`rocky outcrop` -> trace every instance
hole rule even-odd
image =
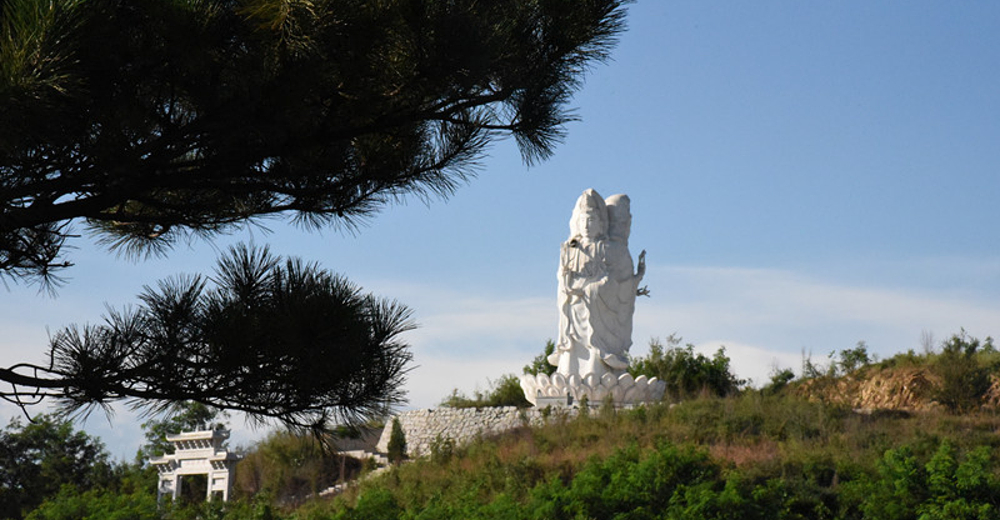
[[[881,370],[873,369],[859,375],[850,375],[837,378],[817,378],[805,382],[797,389],[797,393],[808,398],[846,405],[859,410],[880,410],[923,411],[933,409],[941,406],[933,398],[936,389],[940,383],[938,376],[924,367],[905,367]]]

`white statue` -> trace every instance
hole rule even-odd
[[[608,213],[604,200],[593,190],[586,190],[578,200],[570,222],[570,237],[561,247],[558,277],[558,299],[560,308],[559,337],[555,351],[548,359],[549,363],[556,366],[559,373],[568,376],[572,374],[602,376],[609,371],[609,366],[603,358],[606,352],[613,349],[613,325],[616,321],[604,301],[613,285],[607,257],[607,245]]]
[[[615,308],[617,320],[614,335],[616,339],[613,348],[608,350],[605,357],[606,361],[612,356],[616,357],[623,368],[627,367],[627,353],[632,344],[632,327],[636,298],[640,291],[639,285],[645,273],[645,250],[641,252],[638,258],[638,268],[634,274],[632,258],[628,246],[631,224],[630,201],[626,194],[611,195],[606,200],[609,218],[608,244],[606,249],[611,278],[614,282],[614,287],[607,299],[609,307]],[[614,366],[609,360],[608,364]]]
[[[595,190],[588,189],[578,198],[570,223],[570,237],[561,247],[558,277],[559,337],[555,351],[547,360],[558,368],[551,378],[544,375],[522,377],[522,386],[529,401],[536,403],[538,397],[560,397],[568,395],[577,399],[585,395],[593,402],[598,403],[610,394],[619,404],[657,399],[662,393],[662,383],[641,376],[634,380],[626,371],[628,364],[627,354],[631,344],[632,320],[639,283],[645,272],[645,252],[640,253],[638,271],[633,274],[633,263],[628,247],[631,219],[628,196],[616,194],[605,201]]]

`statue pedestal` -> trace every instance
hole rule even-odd
[[[571,395],[568,393],[562,396],[552,396],[536,395],[536,401],[531,404],[538,408],[544,408],[548,406],[555,408],[568,408],[573,406],[576,402]]]
[[[585,396],[591,404],[601,403],[610,396],[616,405],[627,405],[661,400],[667,384],[655,378],[648,379],[645,375],[634,378],[626,372],[617,377],[609,372],[599,379],[591,375],[581,378],[577,375],[565,376],[559,373],[555,373],[550,376],[543,374],[522,376],[520,382],[521,388],[525,391],[525,396],[533,405],[543,407],[555,401],[564,406],[571,405]]]

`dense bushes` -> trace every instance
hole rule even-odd
[[[236,467],[234,491],[237,496],[246,497],[261,495],[267,496],[280,505],[298,504],[317,493],[331,486],[339,480],[354,477],[360,472],[360,466],[355,460],[342,457],[328,447],[324,447],[315,437],[286,431],[280,431],[271,434],[243,457]]]
[[[725,348],[720,348],[711,358],[693,351],[693,345],[680,347],[681,338],[672,335],[667,338],[667,347],[655,339],[650,342],[648,356],[632,359],[628,370],[635,377],[644,375],[650,378],[656,377],[667,384],[665,397],[678,399],[701,395],[726,396],[736,394],[745,382],[734,375],[730,366],[730,359],[725,354]]]
[[[962,412],[981,406],[982,398],[990,388],[990,373],[996,371],[996,356],[997,352],[993,346],[991,338],[987,338],[982,345],[978,339],[969,337],[963,332],[953,336],[944,343],[934,365],[936,371],[941,378],[940,386],[934,397],[951,411]]]
[[[576,518],[643,519],[676,518],[695,519],[724,517],[738,509],[741,518],[780,518],[783,507],[779,494],[773,493],[771,483],[755,484],[744,481],[734,472],[727,478],[718,462],[711,460],[705,452],[689,447],[683,449],[664,441],[654,450],[643,452],[633,445],[621,450],[604,460],[592,460],[567,484],[555,477],[532,490],[528,503],[517,509],[520,514],[510,518],[545,518],[570,520]]]
[[[31,514],[30,520],[189,518],[299,520],[421,520],[426,519],[573,520],[579,518],[644,520],[773,519],[999,519],[1000,482],[994,444],[975,446],[942,437],[946,423],[927,424],[927,432],[900,435],[900,424],[914,419],[895,417],[868,419],[869,423],[845,415],[782,400],[757,401],[764,409],[685,403],[688,417],[707,410],[735,423],[747,422],[738,417],[760,415],[762,427],[728,443],[704,441],[697,445],[667,438],[681,437],[690,430],[662,431],[663,435],[635,434],[640,423],[649,431],[678,420],[671,409],[653,408],[572,421],[556,418],[550,426],[535,430],[519,430],[510,438],[485,441],[460,450],[460,457],[438,460],[421,460],[393,469],[389,475],[363,483],[356,497],[314,502],[294,511],[275,509],[263,500],[156,508],[154,495],[146,493],[116,495],[97,491],[78,493],[68,489]],[[828,415],[814,431],[787,432],[769,458],[747,461],[719,448],[740,446],[761,452],[782,429],[773,418],[785,414],[798,421],[818,412]],[[903,441],[887,449],[861,446],[868,434],[885,431]],[[851,447],[835,440],[851,430],[860,439]],[[605,453],[609,436],[617,443],[630,436],[635,439]]]
[[[507,374],[490,383],[490,389],[485,392],[477,390],[471,398],[463,394],[457,390],[453,390],[452,394],[441,402],[442,406],[454,408],[472,408],[514,406],[522,408],[532,406],[525,397],[518,377],[512,374]]]
[[[362,495],[355,506],[332,516],[339,520],[418,518],[455,519],[568,520],[586,518],[645,520],[666,519],[801,519],[825,518],[870,519],[998,518],[996,501],[1000,488],[996,475],[997,465],[985,446],[963,453],[944,441],[930,459],[922,464],[907,446],[889,450],[878,461],[876,471],[840,485],[825,485],[837,492],[824,492],[820,483],[775,475],[770,478],[755,478],[709,457],[705,451],[664,442],[652,450],[640,450],[634,445],[621,449],[604,459],[592,459],[567,482],[555,476],[532,487],[523,501],[503,492],[485,499],[473,492],[460,501],[434,499],[416,509],[406,509],[391,491],[380,487]]]
[[[844,487],[844,518],[873,519],[992,519],[1000,517],[997,498],[1000,494],[1000,482],[996,477],[997,465],[989,447],[979,446],[963,453],[948,442],[942,442],[927,463],[922,463],[908,446],[888,450],[878,462],[876,474],[864,477]]]
[[[155,493],[145,490],[138,490],[131,493],[124,493],[102,489],[93,489],[82,492],[72,486],[66,486],[56,495],[48,499],[26,517],[26,520],[159,520],[163,511],[158,508]]]
[[[635,444],[615,452],[606,459],[592,459],[567,482],[556,476],[532,486],[523,501],[505,492],[485,498],[471,489],[463,495],[465,499],[453,501],[434,498],[417,509],[404,508],[394,494],[385,489],[374,489],[361,495],[356,505],[333,516],[337,520],[420,518],[448,519],[567,520],[579,518],[626,519],[634,520],[668,518],[702,519],[727,518],[736,512],[741,519],[777,519],[785,517],[784,492],[777,481],[755,483],[742,479],[736,474],[725,475],[722,467],[704,452],[689,447],[683,448],[664,442],[651,451],[640,450]]]

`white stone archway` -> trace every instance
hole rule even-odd
[[[167,435],[165,439],[174,445],[175,453],[149,460],[151,464],[157,468],[159,474],[158,499],[168,495],[177,500],[181,490],[181,479],[187,475],[206,474],[207,478],[206,500],[211,500],[216,493],[220,494],[223,501],[228,500],[232,485],[232,474],[238,457],[223,448],[222,444],[230,435],[229,430],[216,429],[199,431],[185,432],[174,435]]]

